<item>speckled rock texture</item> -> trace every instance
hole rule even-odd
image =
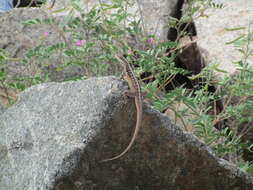
[[[179,127],[172,125],[167,117],[145,104],[143,123],[141,130],[134,145],[127,154],[118,160],[103,163],[99,161],[119,154],[129,143],[135,124],[136,116],[134,101],[124,96],[127,84],[112,77],[103,78],[93,78],[83,81],[59,83],[49,83],[31,87],[23,92],[16,103],[5,111],[0,117],[0,184],[1,190],[87,190],[128,190],[139,189],[152,190],[156,189],[191,190],[215,190],[219,189],[224,190],[238,189],[249,190],[253,189],[253,179],[226,161],[218,158],[206,146],[193,136],[182,131]]]
[[[249,27],[250,22],[252,22],[253,14],[253,0],[235,0],[231,1],[223,0],[218,0],[216,1],[223,4],[225,8],[219,9],[210,9],[204,13],[208,17],[202,17],[195,20],[195,24],[196,26],[198,39],[197,43],[200,47],[205,49],[208,52],[205,54],[206,60],[206,64],[220,64],[219,68],[231,74],[233,74],[236,70],[236,65],[232,63],[236,61],[242,60],[243,56],[237,49],[239,49],[232,44],[226,44],[236,39],[242,35],[248,33]],[[248,59],[249,64],[253,66],[253,56],[251,55]],[[244,26],[244,29],[231,31],[225,29],[239,28]],[[224,73],[218,73],[218,77],[219,76],[223,77]],[[251,42],[250,48],[253,49],[253,46]],[[252,23],[251,25],[251,32],[252,30]]]

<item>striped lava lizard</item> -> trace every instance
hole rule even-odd
[[[121,157],[130,149],[134,142],[136,138],[142,123],[143,109],[143,96],[141,91],[141,87],[138,80],[135,75],[133,70],[128,62],[124,57],[122,58],[121,58],[117,56],[115,57],[121,62],[123,62],[124,70],[124,78],[128,83],[130,90],[130,91],[125,92],[126,95],[130,97],[134,97],[135,98],[135,102],[137,113],[137,117],[136,124],[135,128],[134,133],[130,142],[123,152],[121,153],[117,156],[107,159],[101,161],[101,162],[105,162],[110,161],[117,159]]]

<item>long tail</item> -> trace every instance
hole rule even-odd
[[[105,159],[99,162],[104,162],[111,161],[117,159],[121,157],[130,149],[134,142],[136,138],[138,133],[141,126],[142,120],[142,107],[138,107],[140,106],[138,104],[137,114],[137,118],[135,130],[132,138],[130,142],[123,152],[117,156],[107,159]]]

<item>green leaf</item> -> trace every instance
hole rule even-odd
[[[247,28],[245,27],[237,27],[235,28],[225,28],[226,31],[232,31],[245,30]]]
[[[246,35],[244,34],[235,39],[225,43],[227,45],[232,44],[239,41],[239,40],[243,39]]]
[[[37,18],[35,19],[30,19],[23,22],[22,23],[26,25],[40,24],[43,22],[39,19]]]

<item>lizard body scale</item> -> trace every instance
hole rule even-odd
[[[130,89],[129,96],[133,96],[135,99],[135,104],[137,112],[137,114],[136,112],[137,118],[134,132],[130,142],[123,152],[116,156],[108,159],[103,160],[100,162],[104,162],[111,161],[117,159],[121,157],[127,152],[128,152],[131,147],[133,144],[136,138],[142,123],[143,109],[143,100],[142,96],[141,87],[129,63],[123,58],[115,57],[119,60],[123,62],[125,77],[124,77],[128,83]]]

